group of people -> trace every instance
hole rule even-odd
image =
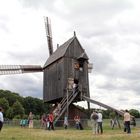
[[[21,119],[20,121],[20,125],[21,127],[25,127],[29,125],[29,123],[28,119]]]
[[[125,110],[123,117],[124,117],[123,121],[124,125],[124,132],[127,132],[125,133],[130,134],[131,133],[131,129],[130,125],[136,126],[136,124],[135,117],[131,115],[130,114],[128,110]],[[117,124],[118,122],[113,122],[112,124],[113,128],[112,126],[113,129],[115,123]],[[114,120],[112,121],[116,121],[118,120]]]
[[[103,118],[102,114],[100,110],[99,111],[95,110],[96,111],[93,111],[90,117],[93,125],[92,127],[93,131],[93,134],[103,134],[103,125],[102,127]],[[44,127],[49,130],[54,130],[54,118],[56,114],[54,114],[53,112],[47,115],[45,114],[42,115],[41,120],[41,127]],[[133,119],[135,124],[135,120],[134,117],[130,115],[131,114],[127,111],[129,110],[125,110],[124,117],[124,132],[131,133],[131,129],[130,125],[131,119],[132,121]],[[80,116],[78,115],[77,114],[74,118],[75,123],[76,127],[76,129],[83,130],[83,127],[80,121]],[[33,128],[33,115],[31,111],[28,118],[28,119],[29,128]],[[0,108],[0,130],[2,129],[3,123],[3,119],[2,108]],[[68,118],[65,114],[64,119],[64,128],[67,129],[68,125]],[[26,119],[22,119],[24,120],[21,120],[20,125],[22,126],[26,126],[27,122],[26,122],[27,120]],[[58,110],[60,106],[58,104]]]
[[[94,110],[96,111],[93,111],[90,117],[93,124],[93,133],[96,134],[103,134],[103,128],[102,123],[103,119],[101,118],[103,118],[102,114],[100,110],[98,111]],[[51,129],[54,130],[54,125],[53,123],[54,119],[54,115],[55,114],[51,113],[47,115],[43,114],[41,118],[41,127],[45,127],[46,129],[51,130]],[[136,125],[135,118],[132,116],[130,114],[128,110],[125,110],[124,117],[124,132],[128,133],[129,134],[131,133],[131,129],[130,124],[131,126],[131,120],[133,120],[134,126]],[[29,128],[33,128],[33,116],[32,112],[30,112],[28,117],[28,121],[27,119],[23,119],[20,121],[20,125],[23,127],[25,127],[28,123],[29,127]],[[74,118],[74,119],[76,125],[76,129],[84,130],[83,129],[83,128],[80,121],[80,118],[77,114]],[[4,120],[3,115],[3,110],[0,106],[0,132],[2,129]],[[68,117],[66,116],[64,116],[64,128],[67,129],[68,125]]]
[[[33,128],[33,116],[32,112],[30,112],[28,118],[26,118],[28,119],[24,118],[20,120],[20,126],[23,127],[29,126],[29,128]]]
[[[93,123],[93,132],[94,134],[98,134],[101,133],[102,134],[103,133],[102,120],[102,115],[101,111],[96,111],[95,109],[91,115],[91,117],[90,117]],[[131,133],[131,129],[130,124],[131,126],[131,121],[133,121],[133,126],[137,125],[136,124],[134,116],[131,116],[128,110],[125,110],[124,114],[123,118],[124,117],[123,121],[124,123],[124,132],[128,133],[129,135]],[[113,124],[114,126],[114,121]]]
[[[51,114],[46,114],[48,115],[44,114],[42,115],[41,120],[41,128],[44,127],[49,130],[52,130],[50,129],[54,130],[54,126],[53,121],[54,123],[54,117],[53,113],[49,113]]]
[[[93,134],[103,134],[103,125],[102,127],[103,118],[102,114],[100,110],[99,111],[95,110],[96,111],[93,111],[90,117],[93,125],[92,127],[93,131]],[[43,114],[41,118],[41,127],[44,127],[49,130],[54,130],[54,117],[56,117],[53,111],[52,113],[45,115],[47,114]],[[125,110],[124,117],[124,132],[131,133],[131,129],[130,125],[131,119],[132,121],[133,119],[135,124],[135,120],[134,117],[130,115],[131,114],[127,111],[129,110]],[[83,127],[80,121],[80,116],[78,115],[77,114],[74,118],[76,129],[83,130]],[[33,128],[33,115],[31,111],[28,118],[28,120],[29,128]],[[0,130],[2,129],[3,123],[3,119],[2,108],[0,108]],[[65,114],[64,119],[64,128],[67,129],[68,125],[68,118]],[[26,126],[26,121],[27,120],[23,119],[20,124],[22,126]],[[59,104],[57,109],[61,108]]]
[[[97,134],[101,133],[102,134],[103,133],[102,120],[102,115],[101,111],[95,111],[97,110],[93,111],[93,112],[90,117],[93,124],[93,129],[92,127],[93,131],[93,134]]]

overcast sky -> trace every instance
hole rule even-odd
[[[79,40],[89,57],[89,61],[94,65],[93,71],[89,76],[91,98],[104,103],[120,109],[129,109],[134,108],[140,110],[140,36],[140,0],[60,0],[4,0],[0,2],[0,64],[38,64],[43,66],[48,57],[48,49],[43,16],[48,16],[51,18],[54,50],[56,48],[56,44],[62,44],[68,39],[73,36],[73,31],[76,31],[76,34]],[[42,73],[34,73],[32,74],[25,74],[4,76],[0,76],[0,89],[10,90],[19,93],[23,96],[30,96],[42,98],[43,90],[43,77]],[[82,102],[80,105],[86,106],[86,102]],[[90,106],[94,107],[96,106],[92,105]]]

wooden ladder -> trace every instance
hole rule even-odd
[[[69,94],[68,98],[66,95],[61,101],[60,104],[61,108],[59,112],[59,115],[54,118],[54,122],[55,124],[58,120],[63,114],[66,110],[67,108],[72,102],[76,97],[78,95],[79,91],[77,88],[74,93],[73,91]],[[68,100],[67,101],[67,99],[68,99]]]

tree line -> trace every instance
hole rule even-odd
[[[42,114],[44,113],[48,113],[49,110],[51,106],[52,105],[44,103],[42,99],[35,98],[30,96],[26,97],[23,97],[21,96],[17,93],[12,92],[8,90],[2,90],[1,88],[0,93],[0,105],[4,110],[4,117],[9,119],[18,118],[27,118],[30,111],[31,112],[32,112],[37,120],[38,119],[39,119]]]
[[[1,88],[0,93],[0,105],[4,110],[4,117],[9,119],[18,118],[16,119],[23,118],[27,118],[30,112],[32,112],[34,114],[34,118],[36,119],[40,119],[41,115],[45,113],[48,114],[52,106],[51,104],[44,103],[42,99],[35,98],[30,96],[26,97],[21,96],[17,93],[12,92],[8,90],[2,90]],[[107,119],[113,117],[115,112],[113,112],[110,110],[102,110],[103,116],[103,117]],[[140,118],[140,112],[138,110],[134,109],[130,109],[129,111],[131,115],[135,116],[136,118]],[[88,112],[89,114],[88,110],[83,109]]]
[[[102,111],[103,113],[103,117],[107,119],[110,118],[114,118],[116,115],[116,113],[111,110],[104,110]],[[134,109],[130,109],[129,112],[130,114],[136,118],[140,118],[140,114],[139,110]]]

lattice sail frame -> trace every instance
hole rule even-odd
[[[43,70],[43,68],[39,65],[0,65],[0,75],[4,75],[17,74],[27,73],[38,72],[42,72]]]

